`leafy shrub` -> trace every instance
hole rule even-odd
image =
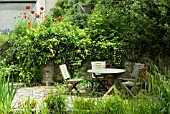
[[[42,65],[46,64],[53,59],[56,64],[58,64],[65,63],[69,65],[71,65],[78,62],[78,63],[84,60],[89,53],[89,52],[88,48],[92,41],[88,38],[86,38],[86,34],[84,30],[80,29],[76,26],[71,26],[70,22],[64,21],[64,17],[59,16],[59,17],[54,20],[54,19],[49,16],[48,16],[46,21],[43,22],[38,24],[32,28],[33,27],[28,28],[26,23],[22,22],[16,25],[16,26],[13,33],[13,37],[8,41],[10,45],[5,51],[5,55],[3,56],[6,60],[6,64],[11,65],[15,65],[17,70],[15,71],[14,75],[28,84],[35,84],[39,82],[41,78],[39,69]],[[70,68],[74,69],[74,66]]]
[[[169,23],[168,21],[170,17],[168,16],[169,14],[170,9],[169,5],[169,1],[165,0],[161,1],[149,0],[151,1],[143,0],[136,0],[138,1],[130,2],[125,2],[127,3],[122,6],[125,6],[125,11],[128,13],[122,17],[128,17],[127,21],[128,27],[129,25],[130,30],[125,33],[124,36],[124,41],[126,41],[128,46],[127,51],[132,51],[131,55],[133,52],[135,56],[133,59],[136,60],[142,57],[147,55],[150,58],[154,59],[160,55],[157,53],[160,53],[161,57],[166,56],[164,55],[169,55],[168,48],[169,50],[169,36],[168,38],[169,30]]]
[[[124,42],[122,42],[122,33],[127,29],[122,27],[123,25],[124,27],[126,18],[122,18],[120,21],[120,17],[122,16],[122,12],[124,15],[122,8],[111,6],[109,4],[99,3],[100,4],[96,4],[92,13],[88,18],[88,23],[87,27],[89,27],[85,29],[88,35],[91,39],[93,43],[92,44],[91,52],[93,52],[91,55],[91,59],[94,60],[110,60],[112,64],[116,67],[121,67],[122,65],[124,52],[123,49]]]

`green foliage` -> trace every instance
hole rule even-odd
[[[110,57],[114,65],[120,64],[123,59],[131,59],[138,62],[140,58],[146,55],[150,58],[155,59],[159,53],[163,55],[169,55],[169,27],[169,16],[168,16],[170,9],[169,5],[169,1],[165,0],[158,2],[154,0],[149,0],[151,1],[146,0],[128,1],[119,1],[115,0],[115,1],[110,0],[105,2],[101,1],[96,4],[94,9],[88,19],[88,25],[87,32],[92,40],[93,42],[93,49],[97,49],[91,52],[99,52],[95,54],[94,53],[95,57],[106,59]],[[128,54],[132,55],[129,57],[124,55],[121,53]],[[100,56],[105,54],[105,57]],[[94,58],[95,61],[98,58]]]
[[[94,110],[95,108],[95,100],[90,98],[89,99],[87,98],[81,97],[79,98],[75,98],[73,102],[74,108],[74,110],[79,110],[81,113],[81,111],[90,110]]]
[[[32,99],[29,97],[22,100],[22,101],[18,103],[18,108],[21,109],[22,109],[20,113],[30,114],[30,113],[32,110],[37,108],[38,104],[38,100],[36,99]],[[23,111],[23,112],[22,113],[22,111]],[[18,111],[18,113],[19,113],[19,112]]]
[[[56,4],[56,7],[53,9],[54,13],[57,12],[59,7],[64,10],[68,10],[61,15],[64,16],[67,21],[71,21],[72,25],[75,26],[79,26],[79,28],[84,29],[88,38],[92,41],[91,47],[89,51],[90,52],[88,58],[88,59],[95,60],[106,60],[111,61],[112,65],[113,63],[115,67],[121,67],[123,62],[123,43],[121,40],[123,37],[121,32],[125,31],[127,28],[121,26],[127,25],[126,24],[126,18],[120,21],[120,17],[124,14],[125,14],[123,10],[120,7],[115,10],[115,7],[108,4],[111,4],[111,1],[107,1],[107,3],[101,0],[99,1],[92,1],[88,0],[90,1],[84,1],[87,3],[97,3],[96,5],[92,4],[90,4],[95,6],[91,7],[93,9],[94,7],[94,10],[92,10],[92,14],[77,14],[76,10],[77,10],[76,4],[73,4],[72,7],[67,8],[65,7],[60,5],[60,3]],[[116,12],[116,18],[115,16],[112,12]],[[66,3],[66,1],[62,0],[61,1]],[[120,13],[123,13],[123,14],[120,15]]]
[[[127,2],[126,6],[128,6],[126,9],[128,15],[130,20],[128,22],[129,26],[131,29],[131,31],[127,32],[124,40],[126,40],[128,46],[133,50],[135,50],[133,54],[137,55],[135,59],[139,58],[145,54],[151,58],[155,59],[159,54],[158,54],[159,52],[162,56],[165,55],[169,55],[169,39],[170,29],[168,20],[170,19],[169,14],[170,9],[169,2],[168,0],[162,0],[158,2],[158,1],[153,0],[147,1],[149,0],[140,0],[132,2]]]
[[[0,113],[3,114],[9,114],[12,110],[12,105],[11,107],[12,101],[16,92],[16,90],[13,85],[13,80],[12,83],[10,83],[9,78],[8,76],[7,81],[5,77],[2,77],[2,75],[0,75],[0,92],[1,90],[0,97]]]
[[[2,60],[5,59],[1,56],[5,53],[3,51],[7,49],[9,45],[8,41],[11,37],[11,34],[4,34],[0,33],[0,56],[1,54],[0,59]]]
[[[0,46],[1,48],[3,44],[6,40],[7,42],[8,36],[0,33]]]
[[[68,19],[72,24],[74,26],[79,26],[79,28],[83,29],[87,27],[88,18],[89,14],[75,14],[71,16],[70,15]]]
[[[102,100],[103,101],[98,101],[96,108],[100,111],[98,112],[103,112],[103,114],[106,113],[112,114],[113,113],[119,114],[124,113],[124,114],[129,113],[128,108],[131,108],[127,105],[128,101],[129,100],[124,100],[117,95],[115,96],[105,96],[105,100],[104,101]]]
[[[57,83],[55,85],[57,91],[55,94],[54,91],[52,91],[46,96],[45,97],[43,101],[44,103],[45,101],[47,108],[48,106],[48,110],[51,110],[51,108],[53,112],[51,113],[61,113],[65,111],[66,109],[66,96],[64,94],[66,90],[66,89],[65,87],[60,85]]]
[[[60,16],[54,22],[53,19],[49,16],[48,15],[48,20],[44,22],[40,23],[33,28],[27,28],[26,24],[22,22],[16,25],[13,35],[13,37],[8,41],[10,45],[4,52],[6,56],[2,56],[6,59],[6,64],[15,66],[17,70],[15,71],[13,75],[22,80],[28,84],[34,84],[40,82],[41,77],[40,76],[40,70],[41,65],[47,64],[49,61],[54,60],[54,62],[58,64],[65,63],[69,65],[70,65],[81,62],[86,59],[87,54],[88,56],[89,50],[88,48],[92,41],[88,38],[86,38],[86,34],[84,30],[80,29],[76,26],[71,26],[70,22],[64,21],[64,18]],[[73,69],[77,68],[77,66],[73,67],[69,67]]]
[[[120,14],[124,12],[121,8],[114,8],[114,7],[107,4],[100,3],[95,5],[94,9],[88,19],[88,27],[86,30],[86,31],[91,39],[92,39],[92,48],[91,52],[93,52],[91,55],[92,60],[110,60],[112,64],[117,67],[123,66],[122,65],[123,57],[122,59],[123,53],[123,49],[122,47],[124,43],[121,41],[122,37],[122,33],[127,29],[122,27],[124,24],[125,26],[125,19],[122,19],[120,20],[121,15]]]
[[[53,12],[52,15],[54,18],[60,16],[64,16],[64,14],[65,14],[72,9],[72,4],[69,4],[68,0],[58,0],[56,6],[57,7],[52,8],[51,11]]]
[[[170,105],[170,83],[169,83],[170,81],[168,77],[167,78],[163,75],[160,72],[158,68],[154,65],[152,67],[152,71],[153,71],[150,75],[150,83],[151,85],[149,91],[150,89],[150,94],[152,94],[156,97],[158,102],[160,103],[159,110],[160,110],[164,113],[170,113],[170,107],[169,109]]]

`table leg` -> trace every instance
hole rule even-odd
[[[110,94],[113,89],[115,90],[113,91],[117,91],[115,92],[120,93],[116,88],[115,86],[119,78],[119,76],[116,76],[116,79],[115,79],[113,84],[108,90],[106,93],[106,94]]]
[[[105,79],[101,79],[96,77],[97,83],[98,81],[97,87],[92,91],[94,92],[98,90],[96,89],[101,89],[100,86],[102,86],[103,90],[104,88],[106,92],[108,90],[106,86],[107,85],[103,83],[107,81]]]

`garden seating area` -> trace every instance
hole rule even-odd
[[[18,6],[22,5],[22,9],[16,18],[12,29],[0,29],[0,114],[170,114],[170,36],[170,25],[169,21],[170,3],[168,0],[81,0],[58,0],[54,7],[50,10],[51,14],[47,14],[47,1],[49,6],[54,0],[32,0],[27,5],[27,1],[15,0],[0,0],[0,6],[9,2],[19,5],[12,5],[16,9],[20,9]],[[2,6],[3,13],[0,11],[1,16],[6,11],[5,6]],[[87,10],[82,7],[88,6]],[[0,22],[0,27],[2,26],[2,22]],[[2,20],[6,20],[2,16]],[[19,3],[24,2],[24,4]]]

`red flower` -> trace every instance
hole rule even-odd
[[[60,16],[58,16],[56,20],[60,20],[60,19],[64,20],[64,17]]]
[[[36,18],[40,18],[40,15],[38,14],[36,14]]]
[[[61,16],[59,16],[58,15],[57,20],[61,19]]]
[[[45,9],[43,8],[45,7],[40,7],[41,10]]]
[[[28,14],[26,13],[28,12],[23,12],[24,15]]]
[[[47,21],[49,19],[47,18],[49,17],[45,16],[43,21]]]
[[[31,14],[34,14],[35,11],[33,10],[32,9]]]
[[[30,9],[30,6],[26,6],[26,9]]]
[[[30,16],[27,16],[27,19],[30,19]]]
[[[31,26],[31,22],[28,22],[27,27],[30,28]]]
[[[26,14],[25,16],[24,14],[24,18],[27,18]]]
[[[43,14],[41,11],[40,14]]]

